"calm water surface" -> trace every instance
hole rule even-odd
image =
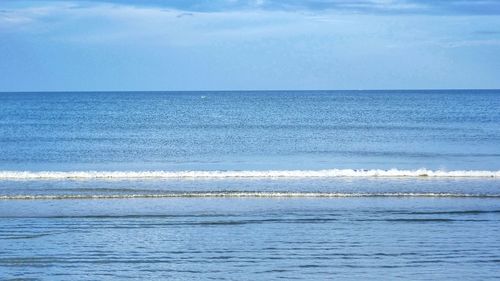
[[[87,93],[0,93],[0,280],[120,280],[124,279],[223,280],[333,279],[416,280],[499,280],[500,273],[500,91],[472,91],[241,92],[200,92],[178,93],[145,92]],[[148,177],[146,171],[158,172],[160,176]],[[286,171],[286,175],[276,176],[276,171]]]
[[[172,93],[152,92],[92,93],[0,93],[0,169],[7,170],[211,170],[223,169],[240,170],[359,168],[406,168],[499,170],[500,166],[500,91],[356,91],[352,92],[210,92]]]

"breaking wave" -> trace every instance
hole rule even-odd
[[[66,179],[198,179],[253,178],[324,178],[347,177],[382,177],[386,178],[397,177],[418,177],[441,178],[500,178],[500,171],[476,170],[452,170],[454,171],[421,169],[413,170],[409,170],[391,169],[387,170],[379,169],[328,169],[324,170],[275,170],[261,171],[257,170],[211,171],[36,171],[0,171],[0,179],[35,180],[47,179],[51,180]]]

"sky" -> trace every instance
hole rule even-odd
[[[0,91],[125,91],[244,90],[444,89],[500,89],[500,0],[280,0],[180,0],[38,1],[0,0]]]

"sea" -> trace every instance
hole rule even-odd
[[[361,91],[80,92],[0,92],[0,280],[458,280],[500,280],[500,90],[387,90]]]

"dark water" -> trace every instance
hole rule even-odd
[[[112,93],[0,93],[0,280],[120,280],[124,279],[223,280],[333,279],[416,280],[498,280],[500,276],[500,91],[471,91],[255,92],[201,92],[179,93],[142,92]]]

